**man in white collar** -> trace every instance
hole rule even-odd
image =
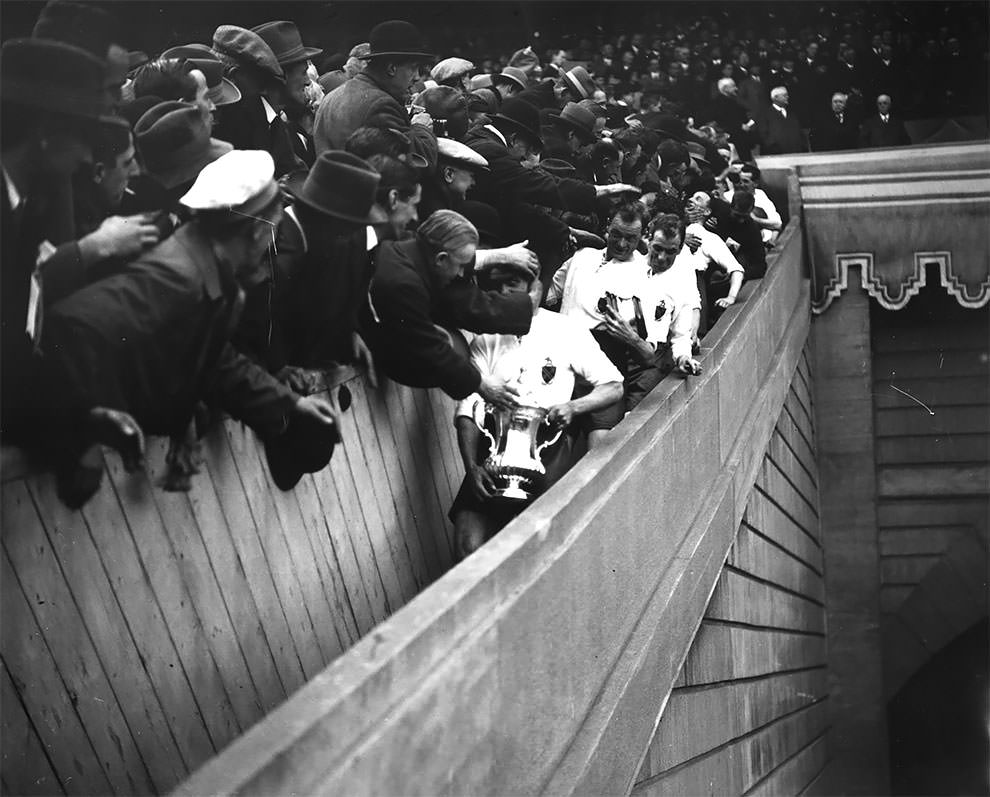
[[[650,291],[646,281],[649,271],[645,257],[637,251],[643,230],[643,206],[637,203],[620,206],[610,221],[606,234],[607,246],[605,250],[586,248],[578,250],[555,274],[547,296],[546,304],[573,318],[590,331],[607,356],[623,375],[625,400],[590,415],[589,447],[593,447],[659,382],[661,375],[656,358],[656,345],[661,341],[650,337],[647,320],[655,315],[656,308],[649,304]]]
[[[497,267],[478,277],[479,287],[504,293],[528,294],[533,302],[534,314],[530,331],[523,336],[486,334],[475,337],[470,348],[472,360],[479,371],[517,387],[519,404],[549,409],[547,420],[554,429],[574,429],[577,421],[593,412],[621,402],[622,392],[621,374],[607,358],[584,326],[572,318],[539,307],[542,296],[541,285],[530,271]],[[480,431],[474,420],[483,416],[484,406],[480,396],[475,394],[458,403],[455,418],[459,448],[465,467],[465,479],[450,511],[450,516],[455,526],[456,554],[459,559],[466,557],[489,539],[529,503],[522,501],[508,503],[493,500],[496,482],[483,464],[485,456]],[[557,443],[549,447],[541,458],[548,472],[541,488],[545,489],[558,480],[572,463],[570,435],[565,432]],[[591,390],[574,398],[577,376]]]
[[[893,147],[906,145],[911,143],[903,122],[897,117],[891,114],[892,99],[888,94],[882,94],[877,97],[877,113],[867,118],[860,127],[860,146],[864,148]]]

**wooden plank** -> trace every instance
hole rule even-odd
[[[878,494],[884,497],[904,497],[933,496],[942,497],[958,495],[985,495],[990,493],[990,464],[973,464],[964,465],[908,466],[885,466],[878,468],[877,478]]]
[[[792,453],[813,483],[817,486],[818,480],[818,468],[814,453],[808,445],[807,441],[800,434],[792,418],[786,411],[782,411],[777,421],[776,429],[785,444]]]
[[[338,631],[334,612],[325,591],[323,581],[316,567],[316,555],[309,542],[306,524],[294,491],[284,492],[273,483],[267,464],[263,443],[254,437],[257,466],[264,479],[265,487],[275,507],[291,566],[296,575],[301,600],[307,609],[324,666],[338,656],[345,648]]]
[[[408,420],[411,444],[422,453],[422,461],[428,466],[417,471],[419,488],[426,495],[435,494],[436,519],[430,531],[438,562],[437,576],[449,570],[453,562],[453,550],[447,515],[452,502],[452,496],[445,468],[439,454],[439,447],[431,425],[427,424],[417,405],[414,395],[416,391],[409,387],[397,385],[396,395],[403,413]]]
[[[916,463],[923,464],[946,463],[980,463],[990,460],[990,434],[954,434],[937,437],[925,436],[903,436],[884,438],[877,440],[877,463],[883,465]]]
[[[807,457],[802,458],[816,461],[816,453],[814,423],[812,419],[808,418],[799,405],[793,393],[788,393],[784,400],[783,411],[791,420],[806,449]]]
[[[109,511],[120,520],[121,511],[111,491],[105,487],[83,513],[68,510],[57,497],[53,478],[46,474],[27,482],[41,521],[32,531],[40,535],[48,528],[47,538],[114,693],[142,761],[157,791],[165,791],[175,785],[187,772],[166,717],[110,583],[98,550],[93,543],[90,526]]]
[[[203,628],[206,642],[237,720],[237,732],[248,728],[265,714],[236,631],[232,623],[209,556],[203,542],[203,536],[212,533],[212,529],[200,530],[186,493],[168,492],[156,487],[149,492],[162,520],[162,525],[175,554],[173,563],[190,598],[199,623]],[[166,438],[157,437],[147,440],[146,470],[152,483],[160,485],[167,469],[166,456],[169,443]]]
[[[650,749],[651,771],[658,774],[705,754],[763,727],[786,715],[812,704],[827,694],[827,674],[824,667],[791,673],[776,674],[749,681],[730,682],[700,689],[681,689],[672,692]]]
[[[359,492],[363,498],[361,505],[368,534],[382,578],[391,611],[395,611],[414,595],[407,553],[403,553],[398,519],[387,492],[388,484],[380,457],[370,446],[370,421],[366,412],[366,399],[357,379],[350,384],[353,399],[351,407],[345,416],[342,430],[346,454]],[[358,426],[365,423],[365,436],[361,435]]]
[[[204,464],[199,475],[192,479],[188,499],[192,513],[201,532],[202,542],[223,597],[228,614],[245,657],[263,715],[285,699],[287,695],[266,628],[266,620],[271,621],[272,607],[260,606],[254,592],[264,596],[266,583],[271,590],[270,574],[258,575],[257,583],[252,584],[247,577],[251,569],[246,567],[233,541],[233,533],[224,514],[209,468]],[[278,608],[279,613],[276,622],[281,625],[283,634],[288,637],[288,630]]]
[[[210,455],[206,461],[206,468],[201,478],[209,476],[230,534],[230,539],[257,607],[261,623],[286,697],[304,683],[305,677],[286,614],[279,597],[272,571],[261,543],[245,492],[244,484],[238,471],[225,429],[219,429],[205,439]]]
[[[34,479],[33,494],[41,500],[32,502],[26,483],[10,484],[4,489],[18,499],[14,509],[5,499],[3,517],[17,531],[4,536],[4,544],[19,581],[27,591],[26,596],[56,666],[103,767],[105,773],[115,790],[148,793],[154,790],[149,773],[105,671],[110,672],[119,664],[115,655],[101,662],[78,603],[83,601],[88,607],[99,602],[99,596],[86,593],[72,595],[54,550],[54,546],[73,548],[80,537],[88,543],[88,532],[81,516],[72,512],[66,525],[52,525],[50,513],[46,524],[38,514],[39,501],[47,503],[46,512],[58,501],[52,475],[42,474]]]
[[[952,525],[970,525],[987,528],[990,511],[985,498],[956,496],[944,501],[937,498],[915,499],[887,499],[879,501],[877,507],[877,518],[879,527],[892,527]]]
[[[360,575],[360,584],[365,594],[371,613],[371,621],[368,625],[359,624],[359,631],[363,635],[389,615],[392,611],[373,548],[369,539],[361,506],[363,498],[358,490],[345,452],[341,451],[342,457],[335,454],[327,470],[332,476],[342,513],[342,535],[346,545],[350,547],[356,560]],[[359,587],[356,583],[348,586],[349,592]]]
[[[776,505],[760,490],[754,489],[750,496],[744,521],[749,528],[759,533],[814,570],[819,573],[823,572],[823,552],[819,543]]]
[[[430,467],[424,448],[420,443],[421,432],[420,428],[410,429],[411,420],[404,412],[399,394],[404,388],[390,381],[380,387],[378,394],[381,398],[387,413],[388,425],[394,437],[395,449],[407,491],[416,513],[418,536],[426,570],[430,581],[440,576],[444,571],[434,532],[444,522],[435,487],[431,482],[425,490],[421,487],[423,480]]]
[[[706,611],[706,618],[738,622],[753,626],[825,633],[824,606],[807,599],[775,588],[771,585],[756,581],[742,573],[724,569]]]
[[[810,388],[810,380],[806,368],[800,363],[793,376],[790,386],[791,391],[804,411],[809,420],[813,421],[814,416],[812,394]]]
[[[711,753],[636,786],[632,793],[639,796],[652,795],[742,794],[757,784],[777,767],[786,762],[811,741],[821,736],[827,724],[826,704],[821,701],[778,720],[757,733],[742,738]]]
[[[820,527],[817,507],[813,506],[800,493],[787,478],[774,461],[768,458],[764,461],[762,480],[762,488],[766,495],[772,499],[775,504],[791,517],[808,533],[815,539],[820,538]]]
[[[922,555],[918,556],[887,556],[880,559],[880,570],[881,584],[888,584],[909,585],[919,583],[930,570],[941,559],[939,555]]]
[[[990,400],[990,386],[985,376],[958,377],[942,377],[936,373],[929,377],[917,377],[910,379],[897,378],[893,385],[933,408],[959,405],[988,404]],[[887,379],[874,381],[873,394],[877,407],[883,409],[890,408],[907,407],[912,403],[909,397],[893,389],[891,381]]]
[[[118,456],[107,456],[107,475],[121,499],[120,504],[145,573],[164,616],[181,665],[199,706],[214,749],[197,751],[202,758],[222,748],[239,734],[241,730],[228,693],[206,638],[205,630],[197,618],[189,591],[180,573],[177,553],[172,547],[151,493],[153,489],[145,474],[131,475],[125,473]]]
[[[253,531],[258,537],[271,573],[280,604],[287,620],[297,655],[306,679],[310,679],[323,668],[323,661],[312,619],[302,597],[302,589],[286,545],[284,529],[268,487],[268,483],[261,463],[254,454],[255,444],[254,433],[241,424],[225,423],[224,428],[235,466],[242,481],[244,493],[252,518]]]
[[[304,474],[293,491],[303,517],[303,528],[307,534],[324,595],[330,606],[334,624],[342,649],[346,650],[360,638],[353,612],[348,596],[341,569],[327,526],[327,522],[312,474]]]
[[[454,417],[456,405],[454,400],[439,390],[430,390],[428,394],[443,453],[444,460],[451,482],[451,487],[455,496],[459,489],[464,476],[461,458],[458,447]]]
[[[963,534],[967,532],[968,526],[935,526],[931,527],[893,527],[881,528],[879,532],[880,556],[925,554],[936,555],[944,552]]]
[[[24,795],[46,797],[50,795],[66,793],[55,772],[34,726],[25,711],[6,666],[0,660],[0,749],[2,753],[2,767],[3,793],[7,795]]]
[[[799,794],[814,781],[823,770],[828,760],[827,736],[822,734],[791,758],[774,770],[747,793],[745,797],[773,797],[777,795],[794,795]]]
[[[85,795],[110,793],[115,788],[103,769],[91,735],[92,729],[87,729],[77,711],[79,695],[70,693],[62,679],[6,551],[6,540],[0,563],[0,581],[3,599],[0,609],[0,646],[3,652],[3,660],[27,714],[32,720],[65,793]],[[31,584],[32,601],[36,603],[50,596],[42,583]],[[5,511],[10,507],[6,497],[9,485],[4,485]],[[5,520],[14,516],[4,511]],[[81,697],[86,702],[90,702],[84,692]]]
[[[825,639],[821,636],[773,630],[747,628],[720,623],[704,621],[684,664],[685,681],[688,686],[696,686],[759,676],[772,673],[817,667],[825,664]]]
[[[426,505],[418,491],[409,490],[406,471],[412,469],[410,448],[405,437],[397,438],[401,426],[393,427],[384,393],[391,388],[381,383],[377,390],[364,390],[372,429],[383,457],[390,491],[397,515],[400,520],[414,584],[417,591],[422,590],[432,581],[424,554],[421,538],[423,532],[420,527],[426,524]],[[397,444],[397,439],[402,439],[402,446]]]
[[[439,436],[429,403],[431,398],[425,391],[411,390],[407,395],[416,409],[420,422],[423,426],[429,455],[434,464],[434,475],[437,480],[437,491],[440,498],[445,520],[459,486],[444,457],[440,445]],[[442,528],[434,530],[438,537],[438,546],[445,545],[453,553],[454,547],[452,523],[444,522]],[[443,537],[438,536],[442,533]]]
[[[985,405],[942,407],[934,407],[935,414],[931,415],[921,406],[879,409],[876,413],[876,433],[878,438],[885,437],[926,436],[939,437],[956,434],[987,434],[990,430],[990,416]]]
[[[727,564],[741,571],[800,595],[821,603],[824,603],[824,586],[822,576],[800,560],[789,555],[743,525],[739,530],[735,542],[727,560]]]
[[[906,352],[890,353],[884,356],[882,361],[874,364],[874,380],[897,384],[899,379],[910,379],[933,376],[938,378],[985,376],[988,372],[988,366],[986,361],[981,360],[981,355],[985,353],[985,349],[963,350],[948,349],[944,351],[929,350],[923,357],[914,352]]]
[[[804,467],[802,461],[798,459],[779,433],[775,430],[767,449],[767,457],[774,462],[792,485],[806,502],[818,514],[818,490],[816,481]]]

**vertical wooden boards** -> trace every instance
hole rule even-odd
[[[148,439],[147,474],[125,474],[117,455],[108,452],[103,485],[82,511],[69,511],[57,498],[53,476],[23,466],[3,483],[3,620],[0,638],[4,703],[2,788],[13,793],[166,793],[193,769],[263,717],[451,565],[446,506],[461,472],[451,428],[439,421],[450,409],[450,400],[390,384],[375,392],[351,375],[352,408],[342,417],[343,442],[326,470],[304,476],[292,492],[277,490],[269,474],[263,444],[243,425],[228,420],[204,440],[204,461],[187,494],[162,491],[167,440]]]
[[[671,694],[633,791],[634,795],[710,793],[741,794],[752,788],[759,793],[777,793],[783,784],[794,794],[816,778],[824,763],[827,696],[823,556],[818,539],[818,479],[809,389],[811,378],[806,357],[802,354],[747,504],[744,517],[679,678]]]

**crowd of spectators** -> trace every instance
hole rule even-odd
[[[460,556],[468,555],[520,507],[497,504],[475,423],[479,412],[536,404],[567,434],[548,452],[548,483],[566,468],[582,445],[593,447],[668,373],[700,374],[699,341],[748,280],[761,278],[783,221],[761,185],[755,154],[804,149],[809,131],[794,118],[813,118],[820,102],[839,121],[877,99],[877,126],[864,120],[856,139],[883,146],[893,98],[907,98],[889,69],[890,30],[877,33],[879,60],[860,70],[846,33],[818,26],[791,37],[753,38],[701,24],[689,46],[679,26],[660,37],[638,32],[595,50],[586,43],[540,54],[524,45],[496,72],[492,62],[433,52],[418,27],[400,19],[378,24],[346,54],[329,57],[290,21],[218,26],[210,41],[178,44],[152,56],[128,49],[125,33],[107,9],[78,0],[50,0],[29,37],[5,42],[0,57],[3,184],[2,339],[2,438],[40,457],[55,470],[60,498],[78,508],[100,487],[103,445],[118,450],[127,469],[142,468],[146,433],[170,437],[164,489],[186,490],[198,471],[198,440],[223,412],[250,425],[264,443],[274,484],[285,490],[328,463],[339,440],[337,407],[320,393],[319,370],[346,362],[414,387],[440,388],[459,401],[456,424],[467,476],[452,510]],[[845,146],[839,131],[812,124],[810,142]],[[954,39],[939,34],[947,58]]]

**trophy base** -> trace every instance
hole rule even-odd
[[[532,500],[534,493],[524,488],[523,483],[528,484],[529,480],[519,476],[513,475],[503,476],[506,483],[505,486],[495,489],[495,498],[514,502],[527,501]]]

